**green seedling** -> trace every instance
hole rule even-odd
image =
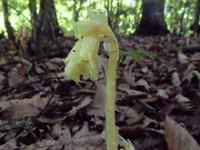
[[[70,79],[74,80],[76,83],[80,82],[80,75],[85,79],[98,80],[98,56],[99,46],[101,42],[106,43],[104,47],[108,52],[109,56],[108,67],[106,75],[106,95],[105,108],[105,112],[106,124],[105,122],[106,138],[107,150],[117,150],[119,142],[119,137],[117,128],[115,124],[115,108],[116,90],[115,92],[116,84],[116,74],[117,64],[119,57],[119,52],[118,43],[116,38],[114,34],[108,24],[107,17],[101,14],[97,14],[89,10],[88,13],[90,20],[74,22],[73,24],[74,28],[74,35],[78,40],[75,45],[72,49],[67,57],[64,61],[65,65],[66,65],[65,70],[65,76]],[[133,150],[131,149],[127,148],[127,150]]]
[[[179,52],[182,53],[183,51],[183,49],[181,48],[176,48],[176,50],[179,54]]]
[[[151,59],[154,59],[155,58],[155,54],[151,52],[144,50],[140,50],[130,51],[132,50],[124,51],[120,50],[119,53],[120,58],[122,58],[126,56],[128,56],[132,57],[135,61],[136,63],[140,64],[143,57],[147,57]]]

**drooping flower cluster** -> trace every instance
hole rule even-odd
[[[100,42],[105,41],[105,42],[110,40],[110,39],[115,38],[109,26],[108,26],[106,17],[103,15],[97,15],[90,11],[89,16],[91,20],[87,21],[82,21],[76,22],[73,24],[74,28],[74,33],[76,37],[78,40],[75,45],[72,49],[67,57],[64,61],[65,65],[66,65],[65,70],[65,76],[66,76],[70,79],[74,80],[76,82],[80,82],[80,77],[82,74],[85,79],[89,78],[92,80],[97,80],[98,78],[98,53]]]
[[[106,93],[105,110],[106,122],[105,126],[106,132],[106,136],[107,150],[117,150],[119,142],[119,137],[117,128],[115,124],[115,106],[116,90],[115,92],[116,84],[116,75],[117,63],[119,56],[119,50],[117,40],[114,34],[110,28],[108,24],[107,17],[104,15],[96,14],[89,10],[88,15],[91,20],[87,21],[81,21],[73,23],[74,29],[74,35],[78,40],[75,45],[72,49],[67,57],[64,61],[65,65],[66,65],[65,70],[65,75],[70,79],[74,80],[76,82],[80,82],[80,77],[82,74],[84,78],[88,78],[92,80],[98,80],[98,53],[100,42],[104,42],[104,48],[108,51],[109,55],[108,67],[106,74]],[[128,141],[123,140],[123,144],[127,150],[134,150],[132,144]]]
[[[80,82],[80,75],[83,75],[84,78],[90,78],[91,80],[95,80],[97,79],[98,71],[98,57],[99,41],[93,38],[88,36],[89,37],[84,37],[83,39],[79,39],[73,48],[70,52],[68,56],[64,61],[66,65],[65,70],[65,74],[68,78],[73,80],[76,82]]]

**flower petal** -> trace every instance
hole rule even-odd
[[[91,20],[97,20],[101,22],[106,25],[108,25],[108,18],[103,14],[99,14],[95,13],[90,9],[88,9],[88,15]]]

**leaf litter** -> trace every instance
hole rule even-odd
[[[100,52],[102,65],[98,81],[84,81],[77,85],[73,82],[65,78],[63,72],[64,67],[63,60],[76,40],[70,38],[61,40],[60,46],[64,49],[56,51],[56,45],[50,47],[47,41],[45,48],[48,48],[48,55],[28,60],[14,56],[14,52],[4,51],[5,56],[1,57],[0,69],[0,149],[37,149],[41,150],[45,149],[90,150],[105,150],[104,123],[104,106],[103,102],[105,94],[104,80],[106,64],[106,54]],[[193,51],[193,46],[197,47],[200,42],[200,37],[193,37],[189,38],[172,36],[160,37],[142,37],[134,36],[129,38],[119,37],[121,53],[119,63],[117,80],[116,121],[120,134],[125,139],[129,139],[131,143],[135,146],[136,150],[194,150],[199,149],[200,137],[200,123],[199,119],[200,111],[200,51]]]

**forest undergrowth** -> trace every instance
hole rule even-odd
[[[102,65],[98,81],[83,81],[78,85],[74,82],[69,80],[64,77],[64,65],[63,60],[74,45],[75,40],[71,38],[59,38],[52,41],[46,41],[42,43],[42,55],[32,56],[25,58],[20,57],[15,45],[10,41],[3,39],[0,42],[0,149],[4,150],[15,149],[36,149],[40,150],[45,149],[88,150],[105,150],[104,131],[104,106],[103,101],[105,94],[102,86],[97,86],[105,83],[105,68],[108,56],[102,51],[100,51]],[[200,142],[200,47],[200,36],[189,37],[171,36],[164,36],[150,37],[134,36],[127,38],[119,37],[119,44],[121,52],[117,74],[116,124],[122,137],[131,141],[137,150],[166,150],[170,149],[177,150],[198,150]]]

